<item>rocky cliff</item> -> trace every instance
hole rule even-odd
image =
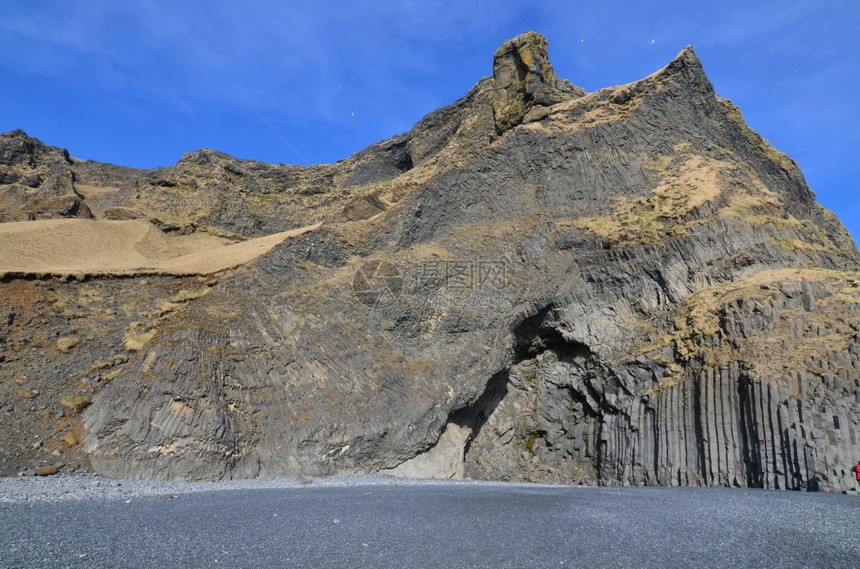
[[[182,274],[82,271],[71,264],[46,271],[6,275],[4,355],[0,360],[8,438],[0,452],[8,465],[51,460],[48,449],[113,477],[195,479],[364,472],[614,485],[639,484],[740,486],[837,491],[852,485],[847,472],[860,456],[860,254],[837,218],[817,204],[796,164],[748,128],[736,107],[717,96],[691,47],[661,70],[635,83],[588,93],[555,76],[543,37],[529,32],[504,44],[494,55],[494,76],[480,81],[463,99],[424,118],[411,131],[379,143],[339,163],[305,168],[243,161],[207,149],[187,155],[174,166],[148,172],[74,160],[17,132],[2,135],[2,150],[3,195],[28,196],[51,168],[63,171],[78,206],[95,223],[150,223],[155,231],[238,240],[304,227],[245,264],[212,275],[203,263]],[[6,220],[18,219],[33,201],[0,202]],[[81,445],[59,442],[70,431]]]

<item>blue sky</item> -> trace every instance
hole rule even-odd
[[[457,99],[492,69],[492,53],[503,41],[529,29],[545,34],[557,73],[589,91],[642,78],[666,64],[688,43],[694,46],[719,94],[736,102],[751,127],[798,161],[820,202],[834,210],[857,238],[860,233],[860,3],[855,0],[809,0],[690,2],[535,0],[529,2],[452,0],[404,2],[203,1],[57,1],[5,0],[0,7],[0,132],[20,128],[49,144],[65,147],[76,157],[146,168],[174,164],[184,152],[208,146],[246,159],[303,164],[336,161],[370,144],[406,130],[428,112]]]

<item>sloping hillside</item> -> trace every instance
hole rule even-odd
[[[364,472],[595,484],[721,485],[839,491],[851,483],[847,473],[860,453],[860,287],[858,248],[834,215],[817,204],[797,165],[748,128],[732,103],[718,97],[691,47],[662,69],[637,82],[588,93],[555,76],[543,37],[529,32],[506,43],[494,54],[494,77],[481,80],[462,100],[428,115],[411,130],[332,165],[301,167],[242,161],[207,149],[186,156],[173,167],[144,172],[62,158],[68,155],[11,132],[2,142],[33,158],[10,163],[9,194],[28,180],[36,193],[51,163],[68,172],[78,208],[93,217],[144,216],[131,222],[70,221],[114,237],[91,244],[82,236],[59,239],[95,271],[77,280],[6,278],[2,399],[9,421],[0,449],[6,470],[52,461],[53,452],[111,477],[197,479]],[[61,265],[63,256],[36,245],[17,262]],[[115,278],[104,259],[119,272],[156,265],[154,274]],[[15,211],[35,211],[35,202],[18,200]],[[263,238],[225,246],[225,238]]]
[[[58,219],[0,224],[0,275],[13,276],[76,276],[81,278],[114,275],[130,276],[151,274],[192,275],[210,274],[242,265],[269,251],[284,240],[317,228],[321,224],[238,242],[205,232],[196,232],[189,234],[167,234],[146,220],[99,220]]]

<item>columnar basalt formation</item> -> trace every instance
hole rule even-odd
[[[404,476],[444,476],[612,485],[643,484],[732,486],[841,491],[853,484],[847,472],[860,454],[860,254],[840,222],[817,203],[796,164],[747,127],[735,105],[717,96],[691,47],[664,68],[641,81],[588,93],[554,76],[543,37],[529,32],[504,44],[494,55],[494,77],[481,80],[464,98],[427,116],[412,129],[335,164],[303,168],[239,160],[209,149],[186,155],[174,166],[147,172],[64,158],[72,190],[98,223],[151,224],[152,232],[132,245],[148,254],[178,255],[206,236],[217,246],[300,228],[253,258],[219,269],[220,249],[194,249],[195,268],[184,272],[82,271],[71,262],[7,276],[0,331],[6,347],[0,366],[11,432],[27,432],[49,442],[72,430],[82,443],[62,450],[110,477],[189,479],[380,472]],[[50,170],[36,141],[26,138],[27,161],[2,155],[3,191],[13,195],[26,177]],[[0,461],[49,460],[14,437],[7,437]]]

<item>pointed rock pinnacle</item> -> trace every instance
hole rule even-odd
[[[493,109],[497,135],[521,123],[524,115],[536,105],[548,106],[583,95],[585,91],[564,80],[558,78],[548,58],[547,41],[542,35],[529,31],[505,42],[494,54],[493,75],[494,79],[493,94]]]

